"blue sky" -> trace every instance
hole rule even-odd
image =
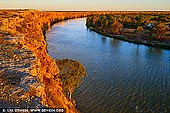
[[[43,10],[169,10],[170,12],[170,0],[0,0],[0,7],[1,9],[12,8],[10,9],[19,8],[25,8]]]

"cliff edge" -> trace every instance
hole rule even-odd
[[[66,98],[62,91],[62,85],[58,77],[59,70],[55,62],[48,54],[46,49],[47,45],[44,37],[45,31],[51,27],[55,23],[67,19],[75,18],[80,17],[84,17],[90,14],[89,12],[41,12],[37,10],[1,10],[0,13],[0,84],[0,108],[4,107],[37,108],[42,108],[46,107],[53,108],[65,108],[67,113],[71,113],[80,112],[75,108],[75,104],[71,100]]]

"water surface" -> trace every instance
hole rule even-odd
[[[60,58],[68,58],[81,61],[86,68],[88,73],[88,77],[84,79],[83,83],[77,88],[73,94],[73,98],[75,99],[77,104],[77,108],[81,111],[85,113],[125,113],[129,112],[133,113],[146,112],[161,113],[170,112],[170,51],[152,47],[130,43],[106,37],[89,30],[86,28],[85,23],[86,19],[84,18],[78,19],[70,20],[58,23],[51,28],[47,33],[46,38],[48,44],[48,48],[49,54],[53,59]]]

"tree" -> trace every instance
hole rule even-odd
[[[142,26],[138,26],[136,29],[137,33],[138,31],[138,35],[137,39],[139,40],[139,38],[141,38],[142,33],[144,30]]]
[[[96,27],[96,24],[99,18],[99,16],[98,15],[94,15],[92,19],[93,23],[92,21],[93,25],[94,26]]]
[[[72,92],[73,92],[76,87],[78,87],[81,82],[83,77],[88,75],[87,74],[85,67],[80,63],[81,62],[71,60],[69,59],[64,59],[62,60],[56,59],[56,63],[60,71],[59,74],[59,79],[61,80],[63,89],[63,92],[67,98],[71,99]]]
[[[163,34],[166,32],[165,23],[163,22],[164,23],[159,23],[154,27],[154,31],[156,34],[156,38],[158,39],[162,39]]]
[[[108,26],[108,20],[106,19],[105,18],[102,22],[102,29],[104,33],[105,33]]]
[[[92,26],[92,17],[88,17],[86,20],[86,25],[88,26]]]
[[[117,21],[115,20],[112,24],[111,22],[110,29],[111,33],[118,34],[120,34],[120,31],[123,27],[123,25]]]

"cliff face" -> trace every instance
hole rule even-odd
[[[5,107],[9,106],[14,107],[36,107],[65,108],[68,113],[78,112],[75,107],[71,100],[67,99],[62,92],[62,87],[58,77],[59,70],[55,62],[48,54],[46,49],[47,45],[44,36],[45,31],[50,28],[53,24],[59,21],[66,19],[81,17],[87,16],[91,13],[87,12],[42,12],[35,10],[12,10],[8,11],[2,10],[0,13],[0,64],[1,62],[0,69],[0,79],[1,83],[0,88],[1,93],[0,96],[0,107]]]

